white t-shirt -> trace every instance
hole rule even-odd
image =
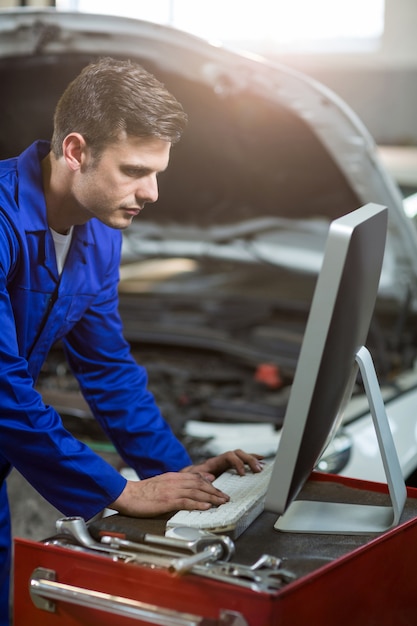
[[[55,248],[57,264],[59,274],[61,274],[64,266],[71,242],[73,230],[73,227],[71,227],[70,231],[64,235],[55,231],[51,227],[50,230],[53,237]]]

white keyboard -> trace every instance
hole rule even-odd
[[[243,476],[238,475],[234,470],[226,471],[213,481],[213,485],[231,497],[230,501],[220,506],[203,511],[195,510],[191,511],[183,510],[176,513],[167,522],[166,529],[182,526],[186,526],[209,531],[215,533],[227,533],[234,539],[244,532],[248,527],[262,512],[264,508],[265,496],[268,487],[273,465],[273,460],[264,464],[263,470],[257,474],[249,471]]]

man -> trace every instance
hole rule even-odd
[[[260,471],[259,457],[238,450],[210,459],[199,466],[192,466],[190,458],[163,419],[148,389],[145,370],[134,362],[122,333],[117,294],[122,231],[147,204],[158,200],[157,176],[168,166],[171,145],[179,139],[187,120],[181,106],[154,77],[135,64],[105,58],[89,66],[68,86],[56,108],[52,143],[36,142],[18,157],[0,162],[0,354],[0,473],[2,484],[0,495],[1,625],[7,624],[7,586],[10,564],[10,526],[5,479],[12,465],[50,502],[65,515],[80,515],[87,520],[107,506],[130,516],[150,516],[180,509],[206,509],[224,503],[229,498],[212,485],[213,477],[231,466],[243,475],[246,465],[254,472]],[[137,471],[142,481],[128,482],[116,470],[67,432],[54,408],[45,405],[33,386],[50,347],[58,340],[62,341],[70,366],[93,413],[115,445],[123,460]]]

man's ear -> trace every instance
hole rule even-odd
[[[63,156],[69,168],[73,171],[79,170],[81,167],[85,157],[86,147],[86,142],[82,135],[74,132],[66,136],[63,141]]]

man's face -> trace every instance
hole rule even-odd
[[[113,143],[106,147],[99,159],[94,159],[87,147],[80,168],[73,182],[72,191],[73,198],[76,202],[79,223],[95,217],[108,226],[118,229],[123,229],[129,226],[134,218],[143,208],[145,204],[155,202],[158,197],[157,175],[168,167],[171,142],[153,138],[122,137],[117,143]]]

